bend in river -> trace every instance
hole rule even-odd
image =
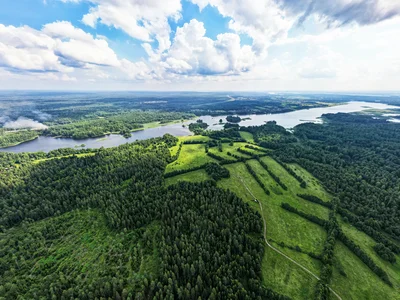
[[[103,138],[92,138],[80,140],[76,140],[69,138],[57,138],[41,136],[34,140],[23,143],[12,147],[0,149],[0,152],[12,152],[16,153],[25,152],[49,151],[61,148],[81,148],[82,143],[87,148],[114,147],[123,144],[140,140],[163,136],[167,133],[177,136],[182,136],[191,135],[191,132],[187,129],[187,125],[193,122],[193,120],[180,123],[176,123],[158,127],[132,132],[132,136],[128,138],[115,134],[108,135]],[[367,102],[350,102],[346,104],[328,107],[315,108],[299,110],[285,113],[273,114],[251,115],[240,116],[243,118],[250,118],[240,122],[240,126],[254,126],[261,125],[269,121],[275,121],[280,125],[286,128],[292,128],[299,124],[307,122],[313,122],[322,123],[320,118],[323,114],[332,113],[346,113],[357,112],[368,109],[390,109],[399,107],[379,103]],[[222,129],[223,125],[218,124],[220,119],[225,121],[226,115],[221,116],[203,116],[197,117],[209,125],[209,129],[216,130]]]

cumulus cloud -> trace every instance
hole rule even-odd
[[[76,28],[69,22],[64,21],[62,22],[57,22],[48,24],[44,26],[42,31],[52,38],[56,39],[56,43],[54,49],[55,54],[57,54],[62,62],[67,65],[77,66],[77,63],[83,66],[86,64],[93,64],[111,66],[119,66],[119,61],[113,50],[109,47],[107,42],[103,39],[95,39],[92,35],[85,32],[81,29]]]
[[[58,57],[53,50],[56,43],[52,38],[41,32],[27,26],[17,27],[0,25],[0,66],[8,68],[12,70],[32,71],[37,72],[43,71],[64,72],[71,71],[68,67],[61,64]]]
[[[185,75],[199,75],[236,74],[243,72],[247,72],[254,64],[256,60],[256,56],[250,46],[241,46],[240,41],[240,37],[236,34],[230,33],[218,34],[216,41],[205,36],[206,31],[203,23],[193,19],[182,27],[178,28],[172,45],[168,52],[162,57],[162,66],[170,72]]]
[[[252,50],[259,55],[264,55],[267,48],[271,42],[280,37],[283,37],[290,28],[292,24],[292,19],[278,5],[274,0],[253,1],[231,0],[191,0],[191,2],[198,5],[201,10],[206,6],[210,5],[217,8],[221,15],[231,18],[229,25],[230,29],[231,29],[238,33],[246,34],[252,38],[253,40]]]
[[[72,72],[75,67],[85,67],[89,64],[112,66],[119,66],[119,61],[115,53],[104,39],[97,39],[80,29],[76,28],[69,22],[57,22],[45,25],[41,31],[36,30],[27,26],[17,27],[0,25],[0,66],[16,71],[47,72],[61,72],[65,73]]]
[[[86,15],[84,15],[82,20],[87,26],[95,27],[97,22],[123,30],[132,37],[146,42],[150,42],[155,38],[158,43],[158,51],[162,52],[170,47],[170,34],[171,30],[167,19],[176,19],[180,18],[181,4],[181,0],[149,0],[145,1],[141,0],[86,0],[94,5]],[[68,3],[68,0],[63,1]]]
[[[3,126],[4,128],[17,129],[28,128],[40,130],[48,128],[47,127],[47,126],[37,121],[23,117],[19,117],[17,120],[13,121],[7,121]]]
[[[144,73],[152,73],[148,66],[141,62],[137,63],[133,63],[125,59],[121,60],[117,57],[116,53],[110,48],[107,41],[102,38],[96,38],[82,30],[73,26],[70,22],[61,21],[44,25],[42,30],[36,30],[27,26],[16,27],[12,26],[7,26],[0,24],[0,68],[3,68],[15,74],[29,74],[34,72],[36,79],[63,81],[77,81],[76,77],[68,75],[78,69],[86,69],[91,70],[101,77],[106,78],[111,77],[103,70],[94,70],[106,67],[112,68],[114,72],[122,72],[128,75],[129,79],[135,79],[152,78],[152,76]]]

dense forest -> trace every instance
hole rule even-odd
[[[400,241],[400,190],[400,128],[397,124],[368,116],[353,114],[328,114],[323,117],[328,121],[328,125],[304,124],[296,126],[294,134],[301,142],[287,145],[274,154],[281,160],[287,162],[296,162],[306,168],[324,184],[339,200],[338,212],[342,214],[343,218],[379,241],[385,237],[381,234],[389,236],[395,240]],[[376,247],[376,251],[390,260],[390,251],[381,247]],[[397,249],[392,248],[395,253],[399,253]]]
[[[166,122],[192,118],[195,116],[187,113],[183,113],[152,111],[138,111],[140,110],[108,117],[106,118],[102,117],[72,122],[72,120],[63,120],[63,124],[54,125],[43,131],[43,135],[64,137],[68,137],[76,139],[90,138],[103,136],[107,133],[119,133],[128,137],[130,136],[130,132],[134,130],[138,130],[142,129],[144,123],[159,122]]]
[[[0,153],[0,299],[196,299],[288,299],[266,284],[265,274],[269,272],[262,263],[269,254],[264,239],[262,213],[285,213],[321,228],[324,233],[320,250],[306,249],[299,245],[277,241],[275,246],[291,250],[318,261],[320,279],[315,286],[315,299],[332,299],[331,286],[336,270],[343,278],[347,277],[336,256],[338,242],[350,251],[388,288],[398,288],[398,283],[385,265],[397,267],[400,250],[400,125],[366,114],[328,114],[323,116],[324,124],[302,124],[289,131],[272,121],[260,126],[241,127],[235,123],[226,123],[221,131],[207,130],[207,124],[199,120],[190,124],[189,129],[199,136],[179,139],[170,135],[106,149],[61,149],[45,153]],[[91,108],[91,100],[51,105],[52,101],[41,103],[50,115],[59,110],[59,117],[42,121],[51,126],[41,134],[79,138],[100,136],[107,132],[117,132],[128,136],[132,130],[139,130],[148,122],[166,122],[191,118],[207,110],[213,114],[216,107],[231,116],[249,109],[246,105],[268,103],[278,111],[297,108],[287,100],[285,107],[258,97],[244,101],[228,101],[222,95],[210,111],[191,102],[177,110],[180,99],[141,98],[141,104],[150,110],[137,110],[135,101],[130,103],[125,99],[102,99],[98,111]],[[11,133],[0,128],[0,147],[37,137],[37,132],[26,130]],[[267,203],[273,203],[274,211],[262,209],[259,194],[246,203],[231,191],[242,190],[251,194],[254,187],[259,188]],[[345,230],[343,224],[361,231],[374,240],[368,249]],[[328,201],[309,192],[318,180],[332,196]],[[178,175],[196,181],[198,177],[205,178],[198,183],[180,182],[167,185],[167,181]],[[326,214],[301,209],[294,200],[321,208]],[[180,159],[183,167],[165,170]],[[313,101],[298,102],[298,105],[322,105]],[[166,107],[164,112],[152,110],[155,104]],[[229,189],[220,185],[233,182]],[[283,201],[277,205],[277,199],[282,196]]]
[[[38,132],[31,130],[11,131],[5,130],[1,128],[0,129],[0,148],[15,145],[25,141],[34,139],[38,137]]]
[[[129,299],[133,298],[154,299],[286,299],[261,284],[261,261],[263,253],[261,216],[231,192],[218,189],[212,181],[196,184],[185,183],[164,188],[162,183],[165,165],[172,160],[168,148],[176,144],[177,138],[167,135],[162,138],[147,140],[110,149],[101,149],[91,156],[80,157],[75,153],[63,159],[50,159],[33,166],[26,161],[21,167],[9,170],[17,175],[3,178],[4,182],[0,190],[0,297],[13,300],[17,295],[26,298],[68,299],[72,298],[87,299],[98,298]],[[85,275],[85,268],[92,267],[83,260],[86,256],[93,265],[93,256],[103,257],[97,268]],[[11,163],[22,162],[24,155],[7,154],[2,157]],[[228,176],[222,167],[211,166],[210,171],[218,177]],[[86,237],[90,240],[76,240],[78,236]],[[64,244],[67,239],[72,244]]]

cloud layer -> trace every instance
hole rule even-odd
[[[76,84],[83,79],[87,82],[159,82],[168,84],[176,82],[218,80],[222,81],[244,79],[278,78],[282,74],[307,80],[339,78],[344,73],[339,68],[351,62],[343,55],[331,49],[327,44],[330,40],[339,39],[344,32],[349,33],[355,28],[362,28],[366,25],[377,24],[400,15],[400,1],[388,0],[334,0],[330,1],[308,0],[266,0],[254,1],[232,0],[189,0],[201,10],[208,6],[215,8],[221,16],[229,19],[226,30],[212,39],[206,34],[207,25],[195,19],[187,19],[172,32],[171,24],[176,23],[185,14],[181,0],[51,0],[67,3],[89,3],[90,7],[80,18],[81,28],[77,28],[69,21],[58,21],[46,24],[39,30],[26,26],[19,27],[0,25],[0,79],[26,77],[30,80],[51,80]],[[126,33],[131,40],[141,44],[147,55],[135,61],[117,55],[113,48],[113,41],[102,36],[86,32],[94,32],[101,26],[113,27]],[[294,58],[290,72],[286,59],[279,61],[277,53],[270,57],[270,48],[279,47],[290,49],[290,44],[301,47],[305,42],[309,46]],[[391,65],[391,74],[397,74],[400,58],[391,52],[385,62]],[[312,22],[314,27],[324,28],[312,36],[299,33],[302,26],[309,26],[308,22]],[[291,49],[293,58],[298,49]],[[297,36],[290,35],[297,30]],[[339,33],[333,38],[332,32]],[[245,44],[242,37],[247,37]]]

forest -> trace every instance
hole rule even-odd
[[[34,139],[38,137],[38,131],[28,130],[14,131],[6,130],[2,128],[0,128],[0,148],[5,147],[13,146],[26,141]]]
[[[60,149],[49,152],[19,153],[0,152],[0,299],[288,299],[376,299],[380,297],[397,300],[400,293],[399,269],[400,257],[400,125],[366,113],[342,114],[324,114],[324,124],[302,124],[289,131],[272,121],[260,126],[243,127],[237,124],[218,131],[208,130],[204,122],[194,121],[189,128],[195,135],[177,138],[171,135],[131,143],[112,148],[88,149]],[[84,119],[76,115],[62,125],[59,118],[42,134],[77,137],[106,132],[127,133],[151,122],[167,122],[194,117],[194,111],[179,112],[172,110],[162,112],[151,110],[104,114],[104,118]],[[37,137],[36,131],[16,131],[22,138]],[[0,140],[9,133],[1,128]]]

